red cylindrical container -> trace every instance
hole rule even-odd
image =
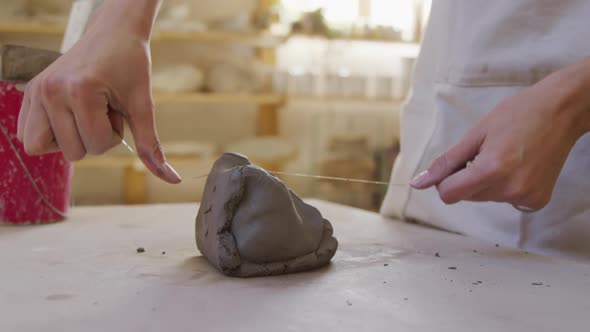
[[[56,153],[39,156],[28,156],[24,151],[23,145],[17,140],[17,129],[18,115],[23,98],[23,94],[13,83],[0,82],[0,223],[15,224],[44,224],[64,220],[69,207],[71,188],[72,164],[64,158],[62,153]]]

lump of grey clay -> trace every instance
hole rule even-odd
[[[335,253],[339,243],[332,235],[334,230],[328,220],[324,219],[317,209],[305,203],[280,180],[268,172],[254,165],[245,157],[239,154],[227,153],[216,161],[207,179],[203,197],[196,219],[196,240],[198,248],[211,264],[227,276],[246,277],[268,276],[306,271],[327,265]]]

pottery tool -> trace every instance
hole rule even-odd
[[[327,176],[315,175],[296,173],[281,172],[275,171],[270,171],[270,173],[280,175],[287,176],[308,178],[324,180],[328,180],[344,182],[357,183],[368,184],[383,185],[390,186],[388,185],[397,186],[406,186],[406,184],[388,183],[390,182],[359,179],[347,178]]]
[[[13,45],[3,45],[0,50],[0,80],[15,82],[27,82],[31,80],[60,57],[61,53],[53,51]],[[134,152],[130,145],[127,143],[119,132],[115,131],[115,134],[119,136],[121,142],[129,151]]]
[[[391,186],[408,186],[408,184],[396,183],[392,183],[383,181],[379,181],[359,179],[348,178],[327,176],[315,175],[306,174],[298,173],[292,173],[276,171],[268,171],[269,173],[278,175],[298,177],[308,178],[315,179],[336,181],[354,183],[369,184]],[[210,174],[204,174],[193,178],[196,179],[201,179],[206,177]]]

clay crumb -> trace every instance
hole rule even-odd
[[[436,252],[435,255],[435,257],[439,257],[440,259],[440,255],[439,252]]]
[[[458,268],[453,266],[452,267],[448,267],[449,270],[455,270]]]
[[[385,266],[385,267],[389,265],[390,264],[385,263],[385,264],[382,265]]]
[[[136,250],[137,253],[144,253],[145,251],[146,250],[142,247],[138,247]]]
[[[166,251],[162,251],[162,255],[166,255]]]
[[[404,301],[408,301],[408,298],[406,297],[405,296]]]
[[[383,280],[383,284],[386,284],[388,282],[384,281]]]
[[[530,284],[533,284],[531,285],[537,286],[541,286],[544,284],[541,282],[534,282]]]
[[[346,302],[348,306],[352,306],[352,302],[348,300]]]
[[[499,244],[495,244],[495,247],[499,247]]]
[[[479,284],[482,284],[484,282],[480,281],[475,281]]]
[[[473,250],[474,254],[475,253],[479,252],[477,250]]]

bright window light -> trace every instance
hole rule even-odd
[[[346,23],[355,22],[358,17],[358,0],[283,0],[282,4],[287,10],[299,12],[307,11],[311,11],[322,8],[327,22],[338,23]]]
[[[370,0],[371,5],[369,21],[371,25],[392,26],[404,30],[412,29],[415,21],[415,2],[408,0]]]
[[[325,12],[325,16],[327,21],[337,23],[353,22],[357,20],[359,15],[358,8],[359,10],[358,0],[319,0],[316,2],[321,2]]]

